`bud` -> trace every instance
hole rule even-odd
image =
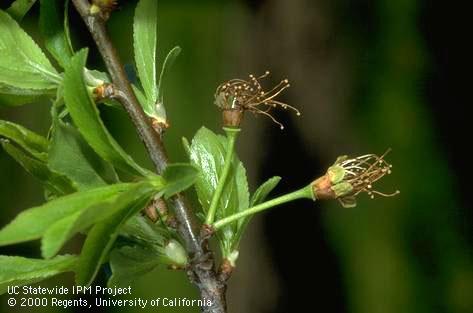
[[[106,99],[113,98],[113,97],[116,93],[114,85],[113,85],[109,83],[105,83],[93,89],[93,96],[95,101],[100,101]]]
[[[184,268],[187,266],[188,260],[187,254],[185,250],[181,244],[177,241],[173,239],[171,239],[165,246],[163,251],[165,256],[169,261],[171,266],[176,269]]]
[[[117,1],[115,0],[93,0],[90,9],[90,14],[92,15],[96,15],[100,16],[103,20],[108,20],[109,16],[110,18],[110,14],[117,6]]]
[[[339,157],[332,166],[328,168],[327,173],[323,176],[317,179],[311,184],[315,199],[338,199],[342,206],[347,207],[352,207],[356,206],[356,197],[359,193],[366,192],[372,199],[376,195],[388,197],[396,195],[400,192],[398,190],[390,194],[386,194],[373,189],[372,184],[387,174],[391,173],[392,165],[387,163],[384,159],[389,150],[384,155],[378,156],[374,154],[369,154],[350,159],[346,156]]]
[[[106,99],[112,98],[116,93],[115,87],[110,83],[109,79],[106,74],[100,72],[95,70],[89,70],[86,68],[84,68],[83,74],[85,85],[86,83],[87,88],[92,95],[95,101],[100,101]]]
[[[268,112],[274,108],[279,107],[285,109],[291,109],[299,116],[300,112],[295,108],[285,103],[275,100],[275,99],[282,91],[290,86],[289,82],[286,78],[266,92],[261,85],[260,80],[268,76],[270,71],[266,71],[263,75],[256,77],[253,75],[249,75],[249,80],[237,79],[233,79],[218,86],[215,95],[215,104],[222,110],[224,127],[239,127],[245,111],[249,111],[255,114],[259,114],[266,115],[283,129],[285,127]]]
[[[235,261],[237,260],[233,260],[233,261],[226,258],[222,260],[222,263],[219,269],[218,276],[219,280],[223,282],[224,282],[228,281],[234,270],[235,266]]]
[[[236,262],[239,256],[239,252],[240,251],[234,250],[227,256],[226,260],[227,260],[229,265],[234,268],[236,266]]]
[[[156,223],[160,217],[163,222],[166,222],[169,216],[167,206],[165,202],[162,198],[163,197],[155,197],[151,202],[144,210],[143,213],[154,223]]]
[[[83,73],[84,80],[87,86],[93,87],[97,87],[109,81],[105,74],[102,73],[94,70],[89,70],[86,68],[84,68]]]

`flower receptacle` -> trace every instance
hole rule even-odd
[[[223,127],[226,127],[239,128],[244,115],[244,111],[240,109],[223,109],[222,111],[222,115]]]

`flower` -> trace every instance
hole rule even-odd
[[[377,195],[388,197],[399,194],[398,190],[389,194],[383,193],[373,189],[373,183],[377,181],[387,174],[391,173],[392,165],[386,162],[385,157],[389,151],[380,156],[373,154],[364,155],[350,159],[346,156],[339,157],[332,166],[328,168],[327,173],[323,176],[315,180],[312,184],[313,193],[316,199],[338,199],[342,206],[347,207],[352,207],[356,206],[356,196],[363,192],[367,193],[372,199]]]
[[[263,75],[256,77],[250,73],[249,80],[235,79],[230,80],[218,86],[215,95],[215,104],[222,109],[223,113],[224,126],[229,126],[238,127],[245,111],[249,111],[255,114],[263,114],[270,118],[284,130],[284,126],[269,113],[271,109],[278,107],[285,109],[290,109],[295,111],[297,115],[300,115],[299,110],[285,103],[275,100],[276,97],[284,90],[290,86],[289,81],[285,79],[275,86],[267,91],[264,90],[260,82],[260,80],[268,76],[271,73],[267,70]]]

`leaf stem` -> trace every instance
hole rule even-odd
[[[212,225],[213,229],[217,230],[242,218],[262,211],[297,199],[307,198],[308,199],[313,199],[312,185],[308,185],[308,186],[290,193],[265,202],[229,216],[225,218],[219,220]]]
[[[233,157],[235,144],[238,134],[242,130],[239,128],[231,128],[223,127],[224,131],[226,132],[227,138],[228,144],[227,142],[226,152],[223,169],[220,175],[218,183],[214,194],[213,195],[209,209],[207,213],[206,220],[205,224],[209,225],[213,223],[215,216],[218,204],[220,199],[228,177],[233,161]]]

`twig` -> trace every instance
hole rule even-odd
[[[150,121],[140,106],[128,80],[122,64],[106,30],[104,17],[99,14],[90,14],[90,3],[86,0],[73,0],[74,5],[87,26],[101,54],[114,85],[119,91],[121,96],[117,97],[130,116],[153,162],[158,173],[162,173],[168,163],[166,152],[159,134],[154,130]],[[225,292],[225,284],[217,278],[213,257],[207,247],[207,240],[201,240],[197,231],[198,227],[193,214],[183,196],[178,194],[172,200],[175,215],[178,222],[178,231],[185,243],[187,251],[192,259],[188,273],[194,283],[198,286],[202,299],[209,300],[212,305],[202,307],[202,312],[213,313],[226,313]]]

